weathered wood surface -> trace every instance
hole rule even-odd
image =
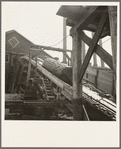
[[[97,44],[95,48],[95,51],[94,52],[108,65],[112,70],[113,68],[112,56],[99,45]],[[80,32],[80,36],[83,41],[88,45],[89,45],[92,39],[87,36],[84,32]]]
[[[89,46],[89,47],[88,51],[86,55],[83,63],[80,70],[80,76],[79,81],[80,83],[82,79],[86,69],[93,53],[94,53],[95,48],[102,32],[106,21],[107,19],[108,13],[107,15],[107,11],[106,9],[103,13],[103,14],[100,20],[99,25],[96,31],[92,40],[92,42]]]
[[[101,63],[101,67],[104,67],[104,61],[101,59],[100,58]],[[99,40],[99,45],[103,46],[102,43],[102,39]]]
[[[90,83],[96,87],[96,88],[100,90],[108,93],[113,95],[113,91],[112,93],[113,89],[113,71],[108,69],[106,71],[106,67],[105,69],[98,69],[98,66],[97,68],[95,67],[88,67],[83,78],[83,80],[84,80],[89,83]]]
[[[116,81],[117,81],[116,77],[117,63],[117,6],[109,6],[108,9],[109,15],[110,29],[111,38],[112,52],[113,58],[112,56],[113,61],[113,65],[114,79],[114,95],[116,95],[116,83],[117,85]]]
[[[93,32],[95,32],[97,28],[97,25],[93,24],[90,24],[86,26],[82,29],[85,30],[87,30]],[[66,24],[67,26],[71,26],[72,27],[78,23],[78,22],[70,19],[66,19]],[[110,31],[109,28],[106,28],[102,33],[100,38],[102,38],[108,35],[110,35]],[[71,33],[70,32],[70,34],[71,34]]]
[[[101,12],[106,11],[104,10],[108,8],[106,7],[99,7],[95,6],[97,7],[93,6],[95,7],[91,6],[93,7],[88,7],[88,10],[86,10],[86,14],[84,15],[82,12],[83,16],[81,17],[80,18],[80,19],[78,23],[73,27],[76,29],[81,30],[85,28],[85,27],[94,22],[97,23],[101,17],[103,13]]]
[[[77,30],[73,35],[73,98],[72,102],[73,108],[73,120],[83,120],[83,115],[82,100],[82,84],[79,84],[79,72],[81,65],[81,56],[82,52],[81,43],[79,35],[79,33]]]
[[[50,72],[52,73],[59,78],[69,84],[71,84],[72,80],[72,67],[65,65],[67,64],[60,63],[60,62],[50,58],[48,58],[44,60],[42,66]]]
[[[68,58],[70,61],[71,59],[66,52],[73,52],[70,50],[66,49],[66,50],[58,48],[52,47],[48,46],[50,47],[47,46],[37,45],[32,45],[31,47],[31,51],[32,49],[34,53],[34,50],[38,50],[38,52],[41,52],[44,50],[49,50],[54,51],[63,52],[63,53],[67,59]],[[38,54],[39,54],[40,53],[38,53]]]
[[[113,94],[112,90],[113,92],[113,73],[109,73],[105,71],[101,71],[101,69],[98,74],[97,83],[97,88],[101,90],[106,91],[108,93]]]
[[[67,42],[66,35],[67,37],[66,24],[66,20],[67,19],[63,18],[63,50],[66,50],[67,48]],[[63,63],[67,63],[65,55],[63,53]]]

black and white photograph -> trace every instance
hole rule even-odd
[[[1,89],[2,99],[1,101],[2,105],[2,143],[3,147],[119,147],[119,103],[120,105],[119,98],[119,67],[120,51],[119,46],[120,42],[119,37],[120,30],[119,9],[119,2],[75,2],[67,2],[21,1],[3,1],[1,4],[2,11],[1,16],[1,21],[2,25],[1,30],[2,35],[1,62],[2,85]],[[12,138],[16,140],[12,142]],[[91,139],[89,142],[86,140]]]

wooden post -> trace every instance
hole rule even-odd
[[[66,43],[66,20],[67,19],[63,18],[63,48],[65,51],[67,47],[65,46],[67,46]],[[65,55],[63,53],[63,63],[67,63]]]
[[[117,60],[116,62],[117,56],[116,58],[117,54],[117,6],[109,6],[108,9],[109,15],[110,29],[111,38],[112,52],[113,66],[114,80],[114,93],[113,93],[115,96],[116,92],[116,68]]]
[[[113,65],[112,56],[105,50],[100,46],[97,44],[95,48],[95,53],[109,66],[113,71]],[[80,31],[80,37],[89,47],[90,45],[91,42],[92,44],[92,39],[87,36],[83,31]]]
[[[12,82],[11,93],[14,93],[14,90],[17,79],[17,75],[19,70],[19,64],[17,64],[15,72],[13,77],[14,77]]]
[[[73,51],[72,49],[71,56],[71,66],[73,66]]]
[[[29,57],[29,63],[28,67],[27,80],[27,85],[28,83],[30,78],[31,70],[31,52],[30,50]]]
[[[99,39],[105,25],[106,19],[107,21],[107,14],[108,16],[107,12],[107,8],[103,13],[103,14],[99,22],[98,27],[96,30],[96,31],[92,40],[92,42],[93,44],[90,43],[90,45],[88,51],[86,55],[83,63],[80,70],[80,77],[79,82],[81,82],[83,77],[88,65],[91,58],[94,52],[94,51]]]
[[[23,71],[25,67],[25,65],[23,65],[20,71],[18,80],[17,89],[17,93],[19,93],[20,85],[23,83],[22,80],[23,75]]]
[[[93,66],[98,66],[97,63],[97,58],[95,52],[93,55]],[[94,34],[92,31],[92,39]]]
[[[75,32],[72,36],[73,40],[73,120],[81,120],[83,119],[83,115],[82,100],[82,84],[79,84],[79,72],[81,65],[81,42],[79,36],[79,34],[76,30]]]
[[[82,41],[81,40],[82,44],[81,42],[82,46],[82,61],[84,61],[85,55],[85,43]]]
[[[37,54],[36,56],[36,62],[35,71],[36,76],[37,74]]]
[[[101,63],[101,67],[105,68],[104,67],[104,61],[101,59],[100,58]],[[102,39],[99,40],[99,44],[102,48]]]

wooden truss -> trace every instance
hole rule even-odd
[[[117,34],[116,36],[117,30],[117,22],[116,24],[117,18],[116,5],[115,7],[111,6],[112,7],[102,6],[88,6],[84,8],[85,7],[79,6],[61,6],[61,7],[57,13],[59,15],[67,18],[67,22],[66,20],[67,25],[72,27],[70,31],[70,35],[72,36],[73,40],[73,69],[73,101],[74,99],[73,108],[73,115],[75,120],[83,119],[82,118],[83,113],[82,110],[82,87],[81,83],[86,70],[88,66],[90,60],[93,54],[94,53],[95,53],[113,70],[114,74],[114,91],[116,87],[116,52]],[[99,45],[97,44],[99,40],[107,35],[111,35],[112,49],[113,56],[112,54],[112,56],[105,50]],[[89,47],[88,51],[82,64],[81,63],[81,54],[83,49],[81,47],[81,40],[86,43]],[[87,36],[82,30],[86,30],[90,31],[95,32],[93,37],[92,39]]]

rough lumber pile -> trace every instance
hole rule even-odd
[[[42,66],[50,72],[65,82],[71,85],[72,85],[72,67],[71,67],[56,60],[51,58],[46,58],[43,62]]]

